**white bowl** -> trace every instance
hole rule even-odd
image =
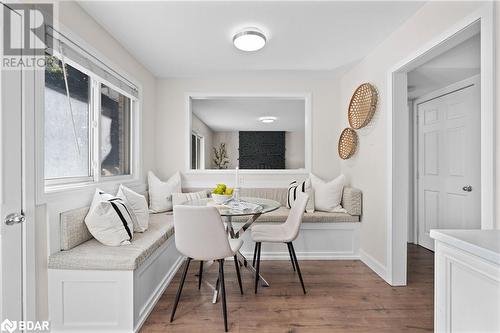
[[[232,198],[232,195],[227,195],[215,194],[213,193],[211,194],[212,198],[216,204],[222,204],[228,200]]]

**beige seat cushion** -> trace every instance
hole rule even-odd
[[[355,222],[359,222],[359,216],[353,216],[346,213],[335,213],[315,211],[314,213],[305,213],[303,219],[303,223],[321,223],[319,222],[328,223]],[[290,210],[285,207],[280,207],[280,208],[272,212],[267,213],[262,215],[258,218],[256,222],[285,222],[288,216]],[[232,222],[246,222],[249,217],[247,216],[243,216],[241,217],[233,217]]]
[[[143,233],[135,233],[131,244],[116,247],[106,246],[93,239],[87,241],[69,250],[56,253],[49,257],[49,269],[56,269],[93,270],[134,270],[138,267],[174,234],[173,221],[173,216],[170,214],[161,213],[159,214],[150,214],[149,228]]]

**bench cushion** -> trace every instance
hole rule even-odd
[[[78,246],[66,251],[61,251],[50,256],[49,259],[49,269],[56,269],[93,270],[134,270],[142,264],[148,257],[174,234],[173,221],[173,217],[171,214],[161,213],[159,214],[150,214],[149,226],[147,231],[143,233],[135,233],[131,244],[117,247],[106,246],[100,243],[96,239],[91,239]]]
[[[346,213],[336,213],[315,211],[314,213],[305,213],[303,218],[303,222],[308,223],[330,223],[353,222],[359,222],[359,216],[353,216]],[[284,207],[280,207],[280,208],[272,212],[267,213],[262,215],[258,218],[256,222],[278,222],[280,223],[285,222],[289,214],[290,209]],[[250,216],[242,216],[240,217],[233,217],[232,222],[246,222]]]
[[[282,206],[286,206],[287,202],[287,198],[288,188],[240,188],[240,197],[259,197],[277,201],[281,203]],[[343,190],[342,200],[341,204],[348,214],[357,217],[356,222],[360,221],[360,217],[362,212],[362,192],[358,189],[346,186]],[[194,192],[202,190],[204,188],[184,188],[182,192]],[[316,209],[315,214],[319,212]],[[346,220],[341,222],[347,222]]]
[[[82,207],[84,208],[75,209],[61,213],[60,216],[60,244],[61,250],[68,250],[73,248],[93,238],[86,226],[84,220],[89,210],[89,207]]]

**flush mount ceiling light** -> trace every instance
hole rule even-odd
[[[264,47],[266,43],[267,39],[265,35],[259,29],[255,28],[245,28],[233,36],[233,43],[236,48],[240,50],[249,52],[252,51],[256,51]]]
[[[260,117],[259,120],[260,121],[263,123],[272,123],[276,121],[277,119],[276,117],[272,116],[268,116],[264,117]]]

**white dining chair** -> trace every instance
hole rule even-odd
[[[259,279],[261,248],[262,242],[279,243],[287,243],[289,254],[293,269],[297,271],[302,287],[304,294],[306,293],[298,261],[293,246],[293,241],[297,238],[308,199],[308,195],[302,192],[299,192],[295,202],[289,213],[288,219],[284,223],[277,225],[256,225],[252,227],[251,236],[255,244],[253,266],[256,267],[255,282],[255,293],[257,293]]]
[[[215,207],[194,207],[178,205],[174,207],[174,215],[175,243],[178,251],[182,254],[187,257],[185,266],[172,311],[170,321],[173,321],[176,310],[191,260],[210,261],[218,261],[219,265],[219,279],[221,290],[225,332],[227,332],[227,313],[224,274],[224,259],[230,257],[234,258],[235,266],[241,294],[243,294],[239,265],[236,254],[244,242],[240,239],[229,239],[224,227],[224,224],[218,211]],[[200,270],[202,270],[202,264],[200,264]]]

